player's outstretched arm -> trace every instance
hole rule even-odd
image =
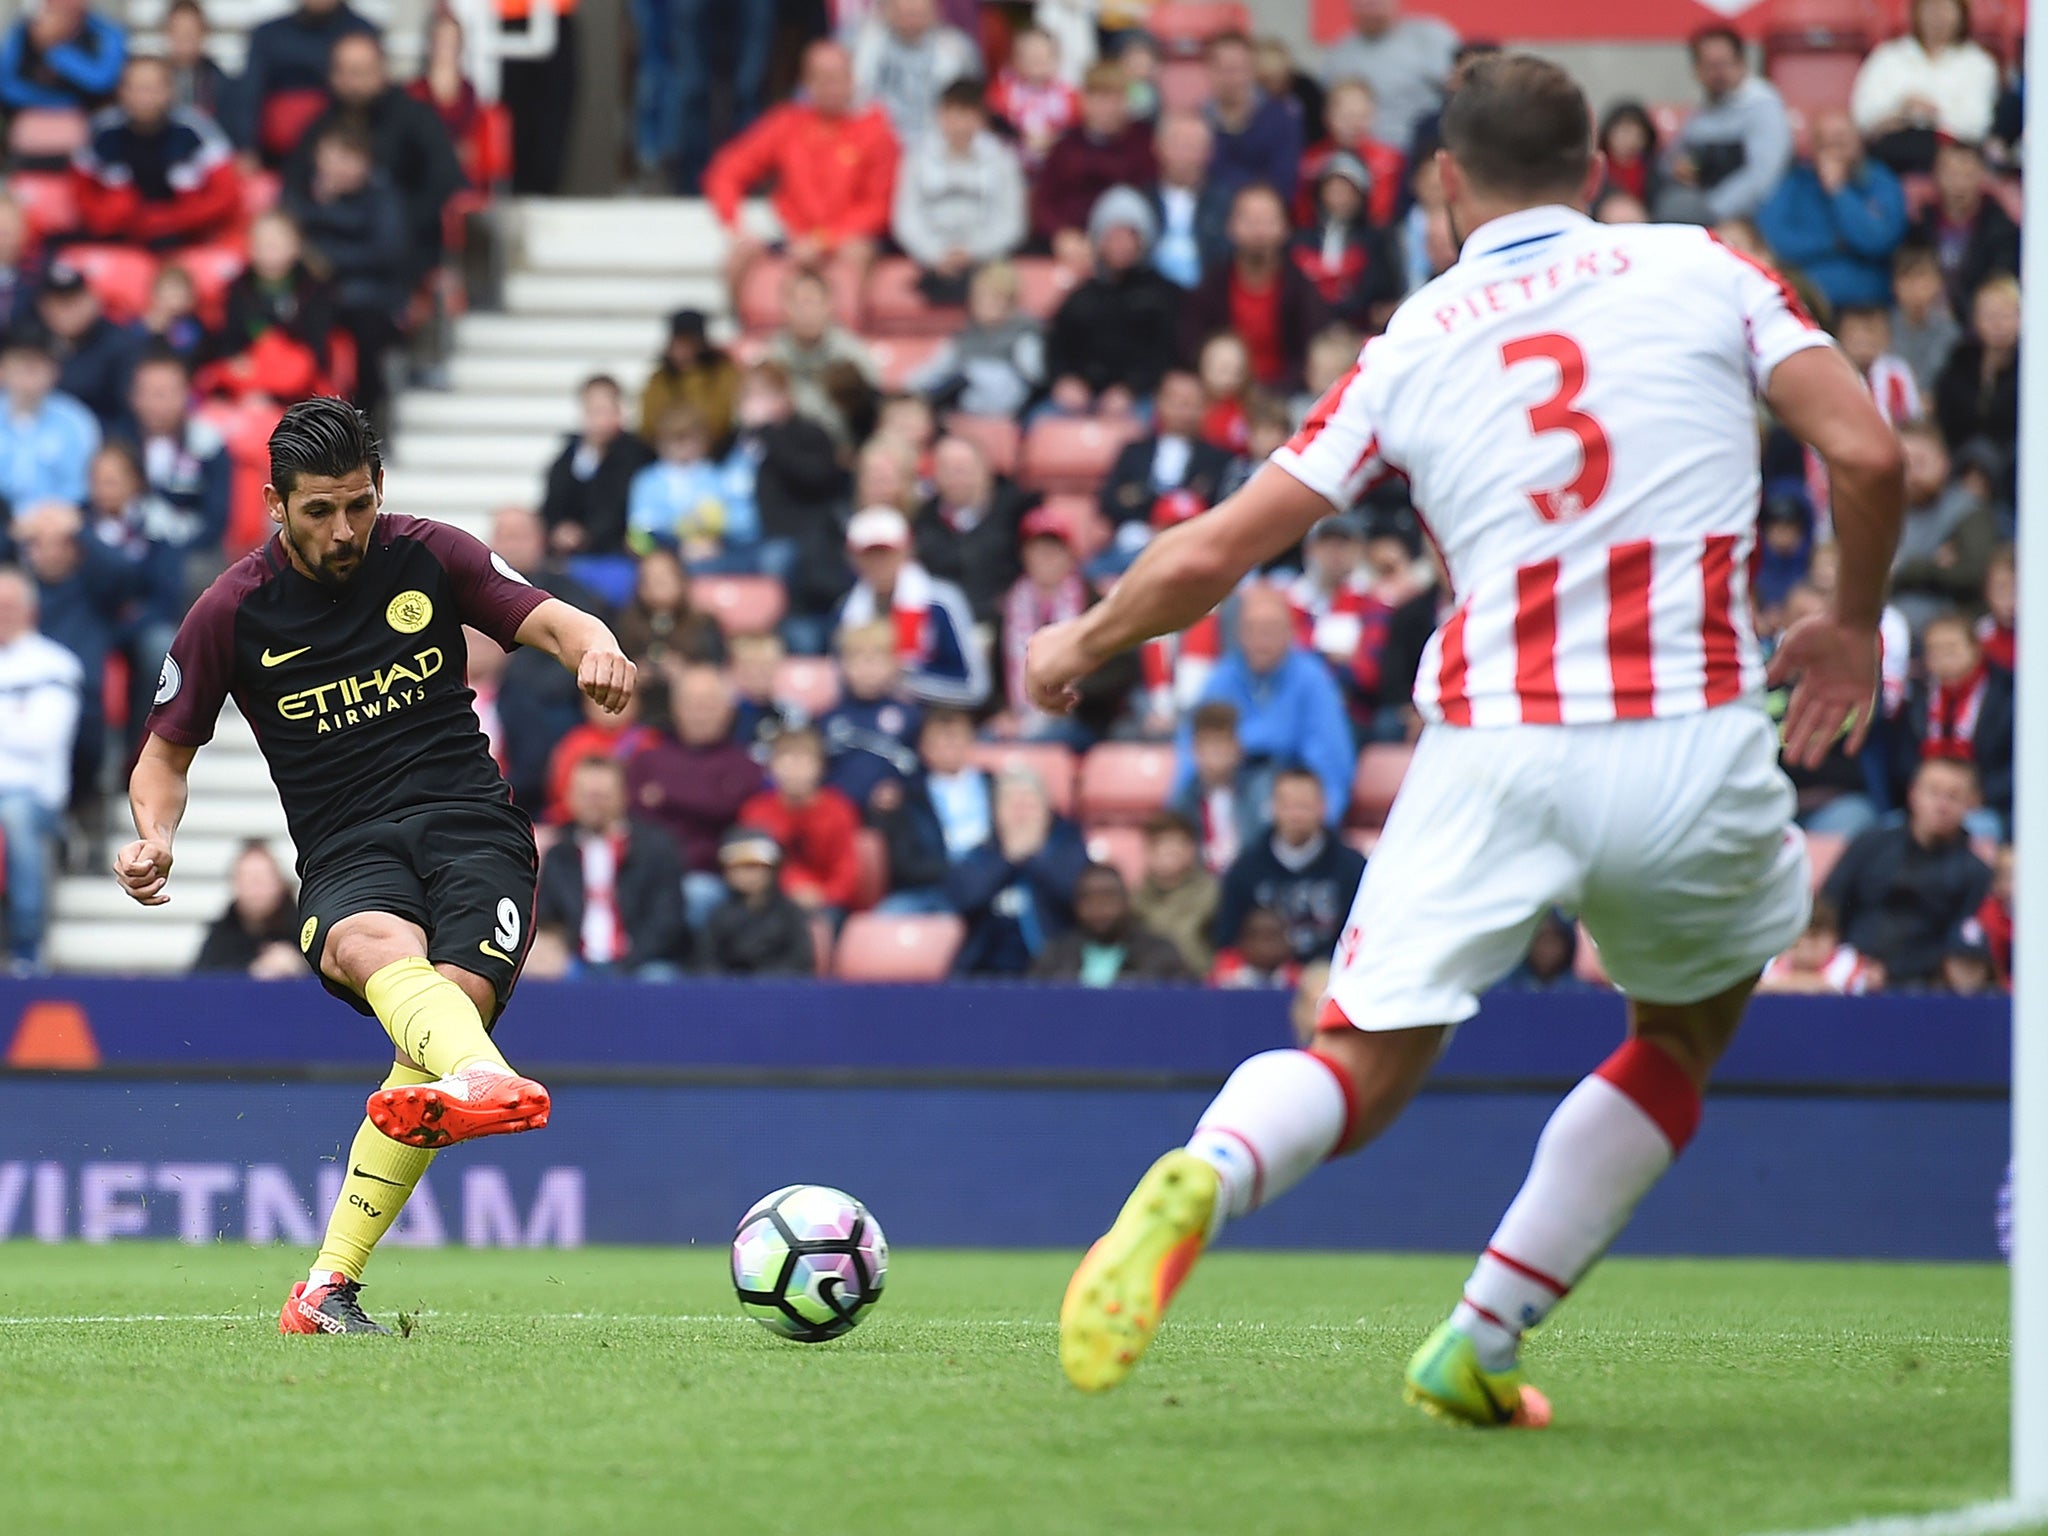
[[[1794,764],[1817,767],[1845,726],[1850,727],[1849,752],[1859,752],[1870,727],[1879,675],[1878,629],[1903,516],[1903,458],[1897,435],[1879,414],[1866,386],[1834,348],[1810,348],[1785,359],[1772,371],[1765,398],[1784,426],[1822,458],[1828,470],[1835,536],[1840,556],[1837,589],[1829,612],[1804,620],[1786,633],[1772,659],[1771,682],[1796,681],[1784,725],[1785,755]]]
[[[189,768],[197,748],[174,744],[153,733],[146,738],[131,777],[129,790],[132,815],[139,837],[118,852],[113,865],[118,884],[127,894],[144,906],[162,905],[170,899],[165,891],[173,860],[172,842],[187,805]]]
[[[1184,630],[1223,601],[1249,571],[1299,543],[1316,521],[1332,512],[1331,503],[1292,474],[1269,463],[1246,486],[1209,513],[1168,530],[1151,541],[1104,601],[1077,619],[1050,626],[1033,636],[1028,652],[1027,681],[1033,701],[1043,710],[1061,714],[1071,707],[1073,686],[1118,654],[1155,637]]]
[[[633,699],[636,688],[636,666],[624,654],[612,632],[600,619],[559,599],[549,598],[530,613],[515,634],[518,642],[549,653],[575,675],[580,689],[611,714],[621,713]]]

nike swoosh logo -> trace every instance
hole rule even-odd
[[[499,950],[487,941],[480,941],[479,948],[482,953],[510,965],[516,964],[512,957]]]
[[[411,1187],[401,1181],[396,1181],[371,1174],[356,1165],[351,1170],[353,1176],[377,1182],[395,1188],[405,1189]]]
[[[267,668],[277,666],[309,651],[311,647],[305,646],[283,653],[273,653],[267,647],[261,654],[261,664]]]

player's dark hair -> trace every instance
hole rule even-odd
[[[1591,157],[1591,114],[1585,96],[1570,75],[1551,62],[1525,54],[1501,54],[1477,60],[1450,99],[1442,115],[1442,143],[1476,187],[1499,194],[1534,198],[1549,194],[1576,195],[1586,179]]]
[[[381,480],[383,465],[380,440],[368,416],[344,399],[320,396],[300,401],[289,407],[269,438],[270,479],[280,496],[288,498],[305,475],[337,479],[367,467],[373,481]]]
[[[1707,44],[1718,41],[1726,43],[1739,57],[1746,60],[1746,46],[1742,37],[1735,29],[1723,24],[1711,24],[1695,30],[1688,39],[1687,45],[1689,57],[1696,63],[1702,50]]]

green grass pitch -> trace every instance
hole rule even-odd
[[[1118,1394],[1088,1400],[1066,1388],[1054,1363],[1054,1317],[1072,1254],[898,1251],[885,1300],[856,1333],[823,1347],[786,1344],[736,1314],[719,1251],[391,1252],[380,1257],[364,1300],[384,1320],[417,1314],[405,1339],[279,1338],[274,1316],[301,1256],[236,1248],[44,1248],[0,1246],[0,1528],[24,1535],[358,1536],[364,1532],[1021,1533],[1267,1533],[1723,1536],[1829,1526],[1861,1515],[1939,1509],[1997,1497],[2004,1486],[2008,1359],[2005,1273],[1970,1267],[1620,1261],[1607,1265],[1531,1348],[1532,1372],[1556,1402],[1556,1426],[1545,1434],[1458,1433],[1400,1405],[1400,1364],[1457,1293],[1465,1258],[1219,1253],[1203,1264],[1141,1372]]]

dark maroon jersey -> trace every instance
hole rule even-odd
[[[233,565],[200,596],[181,626],[164,665],[147,729],[171,743],[196,747],[211,739],[223,700],[231,695],[252,727],[282,801],[302,868],[322,846],[355,826],[449,802],[509,804],[510,796],[481,729],[466,680],[465,623],[510,649],[521,624],[548,597],[472,536],[445,524],[386,512],[377,516],[366,555],[347,584],[331,590],[293,568],[277,535]]]

